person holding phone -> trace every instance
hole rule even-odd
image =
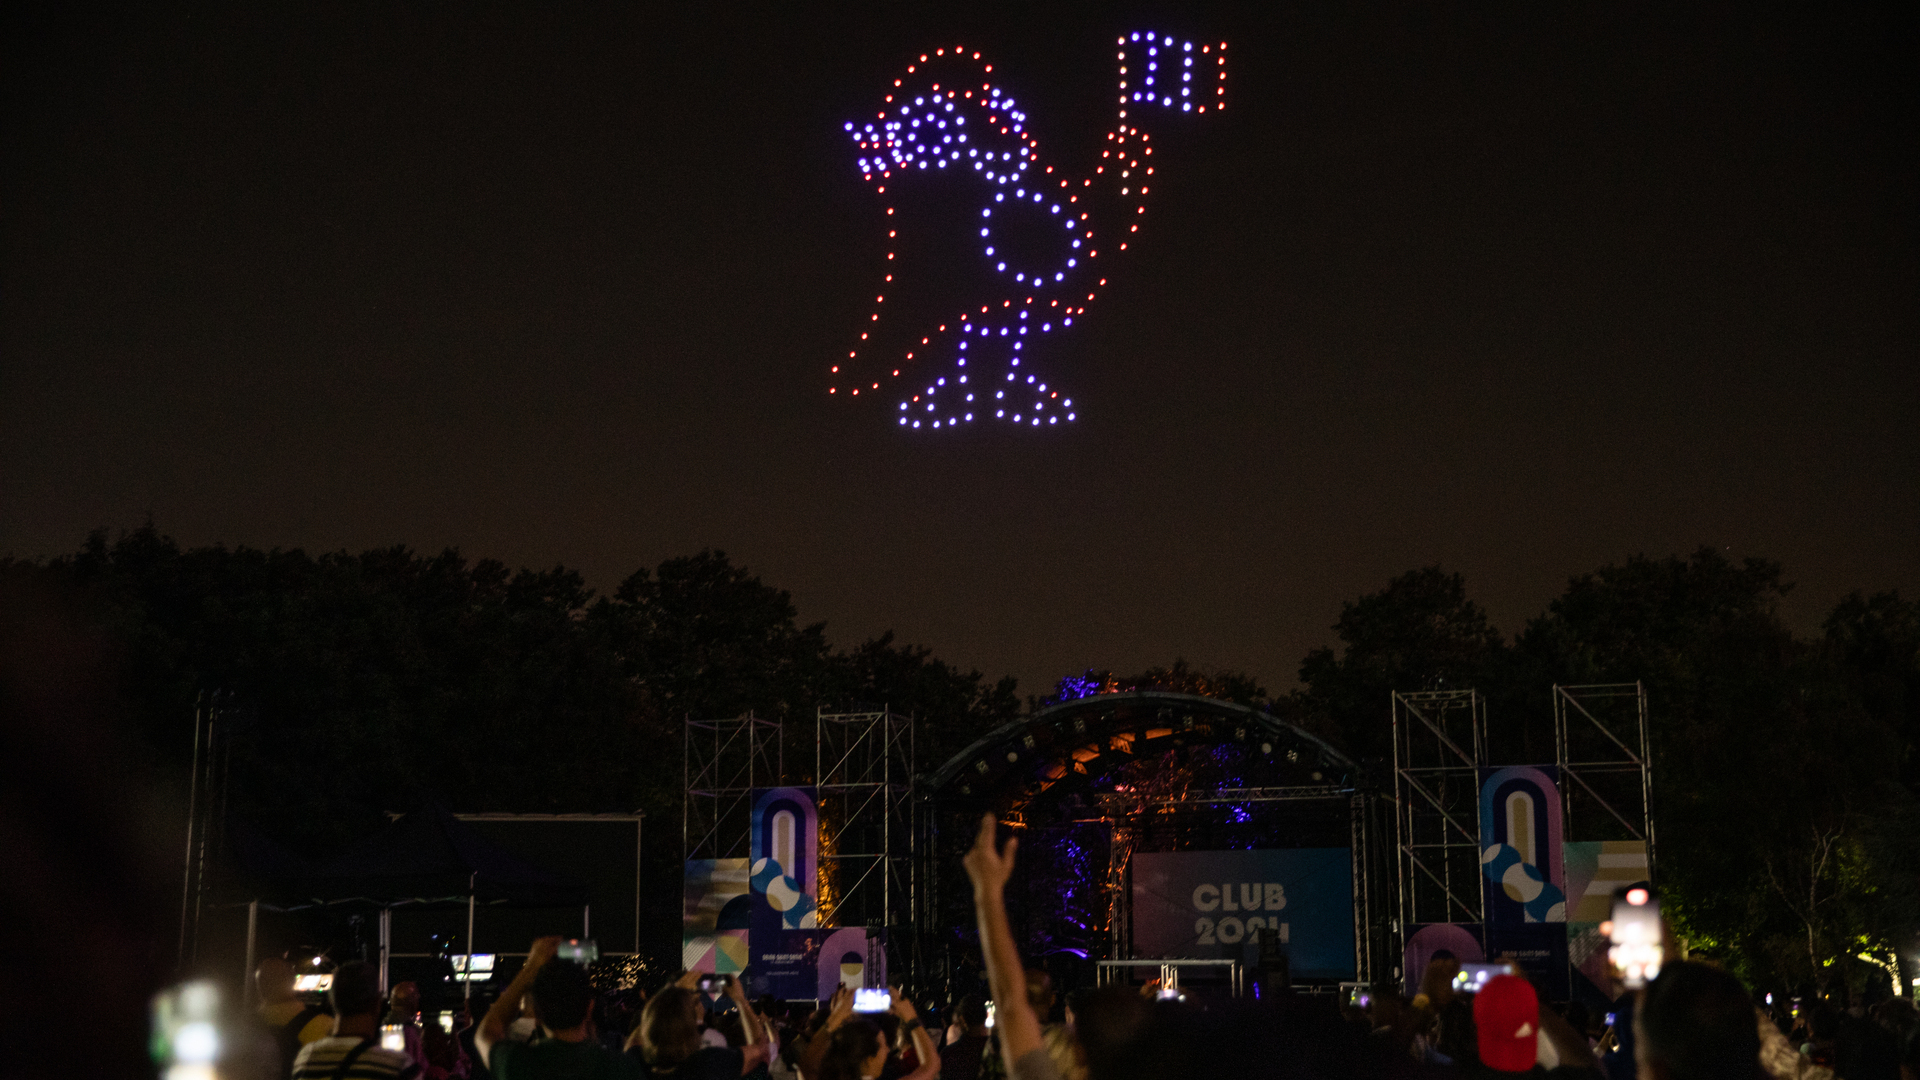
[[[479,1055],[496,1080],[553,1080],[583,1078],[598,1080],[635,1080],[642,1075],[637,1063],[603,1047],[588,1035],[594,994],[585,969],[572,961],[555,958],[562,939],[556,935],[534,941],[527,962],[489,1010],[474,1036]],[[523,997],[531,1001],[535,1020],[546,1037],[532,1044],[508,1041],[507,1028],[520,1011]]]
[[[1472,996],[1471,1008],[1477,1045],[1477,1066],[1466,1069],[1469,1076],[1486,1077],[1527,1076],[1598,1080],[1599,1074],[1584,1038],[1553,1011],[1541,1008],[1537,993],[1517,964],[1507,964],[1505,972],[1489,977]]]
[[[351,961],[336,970],[329,995],[335,1014],[331,1036],[307,1044],[298,1054],[292,1066],[292,1080],[328,1080],[333,1077],[349,1076],[371,1080],[416,1080],[420,1069],[402,1053],[379,1046],[380,1012],[383,1002],[378,983],[379,971],[365,962]]]
[[[734,1080],[768,1064],[771,1055],[766,1028],[747,1000],[743,985],[734,977],[703,976],[697,972],[687,972],[647,1002],[639,1024],[625,1044],[629,1058],[643,1065],[647,1076],[679,1080]],[[738,1009],[746,1045],[739,1048],[702,1045],[700,1023],[706,1009],[706,995],[700,988],[703,979],[710,990],[718,977],[724,979],[724,994]]]
[[[909,1035],[918,1064],[914,1071],[902,1073],[890,1071],[892,1051],[878,1024],[857,1015],[854,1010],[855,991],[842,985],[833,996],[828,1018],[819,1033],[809,1041],[800,1064],[800,1072],[809,1080],[931,1080],[940,1075],[941,1061],[937,1047],[910,1000],[894,989],[888,1011],[900,1020],[901,1029]]]
[[[389,992],[389,1005],[386,1023],[400,1027],[402,1050],[421,1070],[421,1080],[465,1080],[471,1069],[463,1048],[457,1040],[445,1040],[447,1052],[440,1055],[443,1060],[436,1063],[428,1047],[428,1033],[421,1023],[421,994],[417,983],[409,980],[396,983]],[[453,1030],[449,1028],[443,1033],[450,1036]]]

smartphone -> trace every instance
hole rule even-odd
[[[996,1008],[995,1004],[992,1000],[988,1000],[985,1004],[987,1013],[986,1025],[990,1030],[995,1026],[996,1018]]]
[[[559,944],[555,958],[568,960],[582,964],[588,964],[597,961],[599,957],[597,942],[592,940],[569,939]]]
[[[1632,886],[1615,892],[1610,920],[1604,929],[1609,939],[1608,959],[1621,974],[1624,985],[1629,989],[1640,990],[1658,976],[1664,959],[1658,897],[1647,886]]]
[[[449,1010],[442,1010],[438,1015],[438,1021],[441,1028],[446,1034],[453,1034],[455,1021],[453,1011]]]
[[[1511,974],[1513,970],[1511,964],[1506,962],[1495,963],[1463,963],[1453,980],[1452,986],[1454,991],[1464,993],[1478,993],[1490,979],[1498,975]]]
[[[405,1053],[406,1045],[404,1026],[396,1024],[385,1024],[381,1026],[380,1045],[383,1049],[401,1052]]]
[[[1161,988],[1156,993],[1156,1000],[1169,1001],[1178,1001],[1182,999],[1181,991],[1177,988]]]
[[[1371,996],[1365,988],[1355,987],[1349,994],[1349,1004],[1354,1007],[1362,1009],[1370,1008],[1371,1002]]]
[[[890,1011],[892,1002],[890,990],[881,988],[867,989],[855,989],[853,1011],[857,1013],[882,1013]]]

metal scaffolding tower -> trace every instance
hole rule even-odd
[[[908,928],[917,890],[910,848],[916,835],[915,808],[911,795],[915,764],[915,726],[912,717],[895,714],[884,708],[877,712],[816,714],[816,799],[822,836],[818,856],[820,921],[822,926]]]
[[[749,712],[733,719],[685,721],[683,769],[685,800],[683,807],[683,860],[749,857],[753,790],[782,784],[784,776],[781,722],[758,718]]]
[[[1403,935],[1412,924],[1450,922],[1479,923],[1484,909],[1479,836],[1479,771],[1485,760],[1485,702],[1475,690],[1391,694],[1394,753],[1394,783],[1400,928]]]
[[[1654,829],[1651,811],[1651,772],[1648,733],[1648,703],[1641,682],[1553,687],[1556,756],[1565,803],[1563,828],[1568,836],[1580,835],[1583,839],[1637,841],[1645,844],[1649,874],[1654,870]]]
[[[1384,983],[1387,969],[1398,965],[1388,958],[1398,954],[1392,946],[1390,884],[1393,872],[1393,855],[1386,842],[1389,828],[1384,813],[1390,805],[1378,789],[1356,790],[1350,797],[1355,933],[1356,978],[1364,984]]]
[[[213,691],[200,694],[195,708],[186,841],[182,873],[182,894],[177,969],[186,970],[197,958],[203,912],[225,846],[229,773],[238,717],[231,692]]]

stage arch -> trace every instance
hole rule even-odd
[[[1248,773],[1260,782],[1241,786],[1352,786],[1359,778],[1359,765],[1335,747],[1298,726],[1260,710],[1221,699],[1155,690],[1093,695],[1060,703],[999,727],[959,752],[928,778],[927,794],[944,802],[965,802],[998,812],[1021,809],[1036,800],[1063,801],[1072,795],[1099,793],[1114,771],[1191,748],[1233,746],[1243,750]]]
[[[1380,891],[1373,887],[1391,847],[1373,783],[1356,760],[1312,733],[1271,713],[1225,700],[1161,691],[1097,694],[1057,704],[992,730],[921,779],[918,794],[915,967],[962,988],[973,978],[970,890],[959,862],[985,811],[1022,835],[1021,859],[1007,897],[1028,960],[1058,968],[1069,983],[1084,983],[1092,961],[1133,958],[1128,870],[1134,852],[1346,847],[1352,851],[1357,952],[1369,955]],[[1371,968],[1371,955],[1358,956],[1359,970]]]

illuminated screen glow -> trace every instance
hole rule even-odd
[[[1118,118],[1092,168],[1074,176],[1044,161],[1027,116],[1009,91],[992,80],[993,65],[960,46],[923,53],[896,79],[872,121],[845,123],[862,177],[882,196],[887,235],[883,280],[856,341],[830,369],[830,394],[886,401],[902,429],[949,429],[989,419],[1035,429],[1073,422],[1078,414],[1070,395],[1031,361],[1030,344],[1072,327],[1107,286],[1109,263],[1138,239],[1151,187],[1158,183],[1151,137],[1131,115],[1205,114],[1225,108],[1226,43],[1201,43],[1138,31],[1117,38]],[[980,190],[963,232],[985,269],[978,288],[935,289],[918,314],[882,318],[898,309],[900,255],[911,246],[902,235],[917,217],[903,197],[937,176],[947,184],[966,183]]]

